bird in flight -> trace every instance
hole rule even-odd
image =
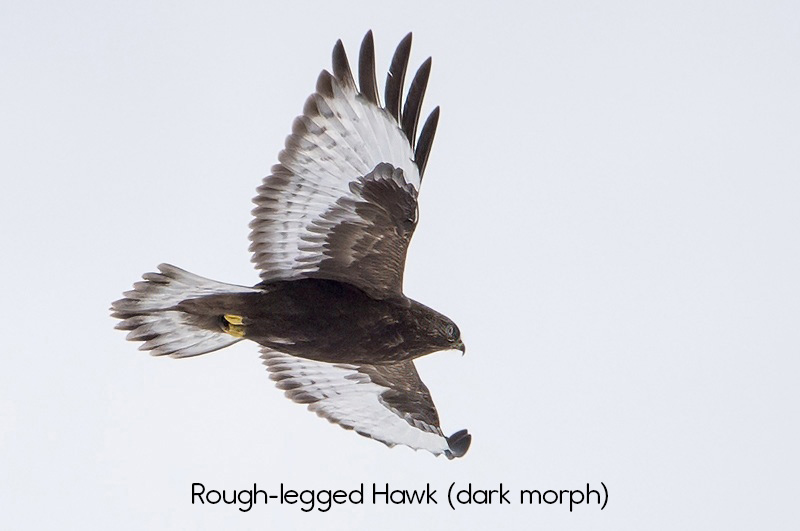
[[[403,294],[403,274],[408,246],[418,220],[418,195],[440,115],[436,106],[417,135],[417,127],[431,66],[430,57],[418,68],[404,101],[403,90],[411,45],[411,33],[399,43],[390,65],[382,104],[376,79],[373,35],[368,31],[361,44],[356,83],[341,40],[333,48],[333,74],[322,70],[314,93],[306,101],[302,115],[296,118],[277,163],[257,190],[250,235],[252,256],[262,280],[252,287],[216,282],[163,263],[157,273],[149,273],[110,308],[129,340],[144,342],[139,348],[157,356],[192,357],[221,349],[246,338],[259,344],[271,378],[287,397],[334,423],[390,446],[403,445],[452,458],[464,456],[472,439],[465,429],[445,437],[430,392],[418,375],[413,359],[451,348],[466,351],[454,321]]]

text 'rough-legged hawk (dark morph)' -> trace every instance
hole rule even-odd
[[[430,393],[415,369],[413,359],[437,351],[464,348],[458,327],[447,317],[403,295],[402,286],[406,252],[417,222],[417,197],[438,122],[439,108],[434,108],[417,137],[417,126],[432,60],[427,59],[417,71],[403,103],[403,84],[411,46],[411,34],[403,38],[394,55],[386,82],[384,104],[380,103],[375,73],[373,37],[369,31],[361,44],[356,85],[341,40],[333,49],[333,74],[323,70],[318,79],[316,92],[309,97],[271,173],[259,188],[250,237],[253,260],[261,271],[261,282],[253,287],[225,284],[203,278],[164,263],[112,305],[113,316],[121,320],[117,328],[129,331],[128,340],[143,341],[140,349],[181,359],[214,351],[247,338],[259,344],[271,377],[288,397],[333,422],[391,446],[400,444],[453,458],[465,455],[472,439],[465,429],[445,438]]]

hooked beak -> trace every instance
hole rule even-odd
[[[461,351],[462,353],[462,357],[465,353],[466,347],[461,339],[460,339],[455,343],[453,345],[453,349],[456,349]]]

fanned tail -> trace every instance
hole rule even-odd
[[[196,317],[176,307],[183,301],[212,295],[249,293],[258,291],[252,288],[223,283],[204,278],[168,264],[158,265],[159,273],[144,273],[143,281],[135,282],[133,290],[124,293],[124,298],[111,303],[112,316],[121,320],[115,328],[128,331],[127,340],[142,341],[139,350],[148,350],[154,356],[168,355],[175,358],[196,356],[223,348],[242,340],[222,331],[200,326]]]

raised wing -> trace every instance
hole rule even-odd
[[[283,389],[287,397],[298,403],[308,404],[308,409],[346,429],[352,429],[361,435],[375,439],[391,447],[400,444],[429,451],[435,455],[444,455],[450,459],[463,456],[469,448],[471,436],[463,429],[448,437],[444,436],[439,426],[439,419],[428,389],[420,379],[412,361],[386,365],[367,365],[333,364],[307,360],[262,347],[262,358],[278,388]]]
[[[387,79],[384,108],[379,103],[375,74],[373,38],[370,31],[362,43],[358,70],[360,88],[356,87],[342,43],[338,41],[333,52],[333,75],[324,70],[319,76],[316,92],[307,99],[302,115],[297,118],[277,163],[259,188],[250,235],[253,258],[264,281],[310,277],[345,281],[358,286],[378,299],[401,294],[403,273],[407,248],[417,220],[417,195],[433,141],[439,114],[438,107],[429,116],[417,141],[416,130],[431,63],[427,59],[416,73],[401,113],[402,89],[412,41],[410,33],[397,47]]]

